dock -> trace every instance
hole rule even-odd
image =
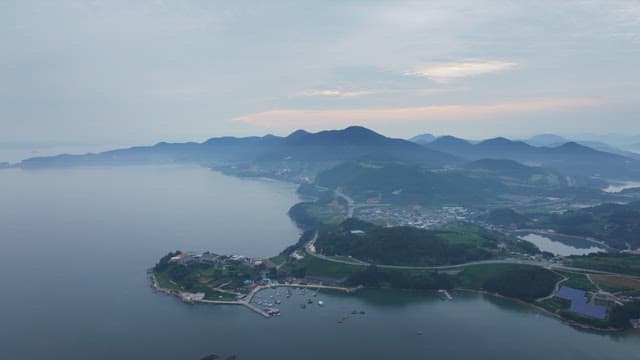
[[[347,293],[352,293],[356,291],[362,287],[346,287],[334,286],[315,284],[272,284],[270,285],[264,285],[255,287],[250,293],[246,295],[242,301],[250,302],[256,294],[262,290],[270,288],[278,288],[282,287],[289,288],[299,288],[322,289],[343,291]]]
[[[226,301],[206,300],[198,300],[193,302],[208,304],[225,305],[241,305],[246,307],[250,310],[262,316],[268,318],[272,316],[265,311],[254,305],[248,302],[244,301]]]
[[[203,300],[198,302],[214,304],[227,304],[242,305],[254,312],[266,318],[270,318],[274,315],[268,311],[266,311],[251,303],[252,300],[257,293],[264,289],[284,287],[285,288],[301,288],[322,289],[337,290],[352,293],[361,288],[361,287],[350,288],[344,287],[315,284],[273,284],[269,285],[256,286],[253,290],[242,299],[235,301],[221,301]]]
[[[449,300],[453,300],[453,298],[450,294],[446,289],[442,289],[438,290],[438,293],[442,295],[445,299]]]
[[[252,304],[248,302],[241,302],[241,304],[245,306],[252,311],[253,311],[262,316],[267,318],[271,317],[271,315],[265,311]]]
[[[283,287],[290,291],[290,288],[300,288],[323,289],[343,291],[347,293],[352,293],[360,289],[362,287],[344,287],[315,284],[271,284],[269,285],[265,285],[257,286],[249,293],[237,300],[210,300],[198,297],[189,298],[189,303],[197,303],[223,305],[241,305],[258,314],[266,318],[272,317],[277,312],[262,309],[251,302],[255,295],[262,290],[266,289]],[[185,301],[183,294],[179,292],[166,289],[160,287],[154,275],[150,274],[151,285],[154,290],[175,296]],[[234,292],[224,291],[236,295],[242,295]]]

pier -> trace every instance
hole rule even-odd
[[[347,293],[352,293],[356,291],[362,287],[347,287],[333,286],[317,284],[272,284],[270,285],[264,285],[255,287],[252,291],[243,298],[242,301],[250,302],[256,294],[262,290],[270,288],[281,288],[279,287],[288,288],[299,288],[322,289],[343,291]]]
[[[283,287],[284,288],[300,288],[323,289],[343,291],[349,293],[353,293],[362,287],[352,287],[354,288],[314,284],[272,284],[270,285],[265,285],[257,286],[249,293],[237,300],[217,300],[199,299],[195,298],[188,301],[190,303],[198,303],[220,305],[241,305],[258,314],[266,318],[270,318],[272,314],[251,303],[252,300],[258,292],[266,289]],[[157,280],[153,274],[150,274],[151,285],[154,290],[178,297],[185,301],[181,294],[181,293],[165,289],[159,286]]]
[[[265,311],[254,305],[248,302],[238,302],[243,305],[252,311],[253,311],[262,316],[267,318],[271,317],[271,315]]]
[[[254,305],[248,302],[244,301],[225,301],[207,300],[203,299],[201,300],[197,300],[193,302],[198,303],[210,304],[221,305],[240,305],[244,306],[250,310],[262,316],[268,318],[272,316],[265,311]]]
[[[450,294],[446,289],[442,289],[438,290],[438,293],[442,295],[445,299],[449,300],[453,300],[453,298]]]

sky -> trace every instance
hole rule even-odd
[[[272,134],[285,135],[300,127],[312,131],[362,125],[394,137],[408,137],[421,133],[448,134],[475,139],[497,136],[523,137],[539,133],[605,133],[640,134],[640,1],[595,0],[563,1],[491,1],[481,0],[441,1],[164,1],[160,0],[98,1],[20,1],[0,1],[0,143],[113,144],[146,144],[161,141],[200,141],[214,136],[231,135],[238,136]]]

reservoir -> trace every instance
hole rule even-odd
[[[535,244],[541,251],[546,251],[556,255],[566,256],[573,255],[584,255],[599,252],[607,252],[604,248],[593,242],[576,237],[557,234],[545,234],[528,233],[519,235],[519,238]]]
[[[443,301],[433,293],[366,290],[354,295],[320,292],[317,296],[325,305],[300,307],[305,298],[297,294],[282,300],[280,317],[265,319],[240,306],[185,305],[174,298],[151,292],[145,271],[163,255],[172,250],[209,250],[219,253],[269,257],[297,240],[299,231],[285,214],[298,200],[293,185],[270,181],[239,179],[190,165],[129,167],[26,171],[13,169],[0,171],[0,243],[4,252],[0,264],[0,359],[197,359],[209,354],[238,355],[238,359],[538,359],[640,359],[640,335],[636,333],[607,335],[579,331],[517,303],[474,294],[453,292],[454,301]],[[352,315],[354,309],[365,314]]]
[[[602,190],[609,193],[618,193],[623,191],[627,189],[640,188],[640,182],[634,181],[626,181],[628,182],[623,182],[613,183],[606,187],[606,188]]]

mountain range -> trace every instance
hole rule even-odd
[[[424,147],[405,140],[388,138],[363,127],[353,126],[342,130],[333,130],[310,133],[300,129],[285,137],[270,135],[259,137],[224,137],[212,138],[202,143],[189,142],[183,143],[169,143],[163,142],[150,146],[141,146],[96,153],[77,155],[66,154],[48,157],[34,157],[18,163],[17,167],[28,168],[61,167],[95,165],[124,165],[158,163],[196,163],[208,166],[221,165],[244,165],[288,162],[321,163],[336,163],[365,156],[381,160],[407,162],[421,165],[430,168],[438,168],[461,161],[454,156]]]
[[[640,160],[640,143],[633,144],[627,143],[621,147],[613,145],[597,139],[597,135],[584,135],[588,139],[574,138],[570,139],[554,134],[539,134],[529,138],[520,140],[534,147],[557,147],[569,142],[573,142],[601,151],[628,157],[635,159]],[[422,134],[413,137],[408,140],[422,145],[426,145],[440,138],[431,134]],[[464,139],[467,142],[474,144],[478,143],[479,141]],[[628,140],[636,139],[634,137],[629,137]],[[603,136],[607,139],[612,136]]]
[[[331,130],[312,133],[300,129],[285,137],[270,135],[260,137],[216,137],[203,142],[169,143],[163,142],[150,146],[141,146],[83,155],[61,155],[49,157],[38,157],[27,159],[15,165],[24,168],[100,165],[120,165],[162,163],[195,163],[211,167],[222,166],[243,167],[248,168],[258,166],[274,168],[292,166],[313,168],[312,175],[346,161],[365,158],[369,161],[395,162],[420,166],[427,169],[438,169],[465,168],[466,163],[486,159],[507,159],[530,167],[543,167],[550,171],[569,177],[588,179],[598,178],[623,180],[640,178],[640,161],[630,157],[599,150],[574,142],[567,142],[557,146],[534,146],[523,141],[515,141],[501,137],[477,142],[473,142],[451,136],[435,137],[431,135],[420,135],[411,141],[386,137],[364,127],[354,126],[339,130]],[[562,138],[546,134],[535,141],[556,141]],[[501,166],[517,166],[512,163],[502,163]]]
[[[540,134],[524,140],[523,141],[533,146],[537,146],[556,147],[566,143],[574,141],[579,144],[601,151],[615,154],[640,160],[640,154],[639,154],[610,145],[601,141],[591,140],[572,140],[553,134]],[[630,150],[633,145],[626,147]]]
[[[422,146],[454,155],[467,160],[494,159],[508,159],[532,166],[540,166],[555,170],[566,175],[579,177],[632,179],[640,176],[640,160],[625,156],[602,151],[574,142],[568,142],[552,147],[531,145],[523,141],[511,140],[501,137],[486,140],[476,143],[472,143],[466,140],[450,136],[442,136]]]

